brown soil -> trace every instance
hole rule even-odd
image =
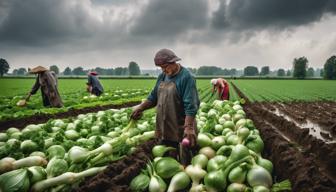
[[[141,169],[143,169],[149,160],[153,160],[151,149],[158,143],[154,140],[151,140],[139,146],[135,152],[122,159],[112,163],[101,173],[93,177],[87,179],[81,183],[79,188],[72,190],[75,192],[88,192],[86,191],[95,192],[100,192],[104,191],[115,192],[129,192],[130,190],[128,186],[132,179],[140,173]]]
[[[334,124],[335,110],[336,103],[332,102],[326,102],[302,103],[298,102],[286,104],[274,103],[256,103],[252,104],[243,94],[238,88],[234,86],[238,94],[247,101],[244,108],[248,118],[252,119],[256,126],[259,130],[265,144],[265,157],[271,160],[274,165],[274,173],[279,180],[290,179],[294,191],[315,192],[315,191],[324,192],[332,192],[336,191],[336,143],[327,143],[310,135],[308,129],[303,129],[293,122],[275,114],[274,113],[276,109],[285,114],[294,120],[299,123],[303,123],[308,119],[317,123],[331,132],[336,128],[336,124]]]
[[[11,120],[0,122],[0,131],[6,130],[7,129],[11,127],[22,128],[23,128],[30,124],[35,124],[44,123],[51,119],[59,119],[72,117],[76,116],[80,114],[84,114],[92,112],[97,112],[103,110],[107,110],[113,108],[117,109],[127,107],[133,106],[138,104],[141,102],[129,102],[131,103],[127,103],[118,105],[110,105],[98,106],[80,109],[70,109],[66,112],[59,113],[55,114],[47,114],[35,115],[30,117],[12,120]]]

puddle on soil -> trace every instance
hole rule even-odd
[[[302,151],[302,148],[296,143],[292,141],[286,136],[277,128],[272,124],[269,122],[265,120],[263,121],[269,126],[276,132],[284,138],[287,142],[292,144],[294,147],[298,149],[298,151]]]
[[[327,143],[332,143],[336,142],[335,140],[331,140],[327,139],[321,135],[321,133],[325,135],[327,135],[328,138],[333,138],[330,134],[330,133],[323,131],[321,127],[317,124],[307,119],[304,120],[307,122],[303,123],[300,123],[295,120],[289,116],[280,111],[276,106],[272,106],[275,108],[275,111],[272,111],[268,109],[263,106],[263,109],[267,110],[267,111],[272,113],[280,117],[282,117],[289,121],[294,123],[297,126],[303,129],[309,129],[309,134]]]

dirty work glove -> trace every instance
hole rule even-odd
[[[191,116],[186,116],[185,120],[184,129],[184,138],[187,138],[190,142],[190,147],[195,147],[196,145],[196,140],[195,123],[195,118]]]
[[[153,107],[153,105],[151,101],[146,100],[146,101],[142,103],[134,108],[132,113],[131,115],[131,119],[137,120],[141,118],[144,110],[148,109],[152,107]]]

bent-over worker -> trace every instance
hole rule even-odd
[[[50,71],[45,68],[41,66],[39,66],[34,68],[29,72],[36,75],[37,73],[37,77],[34,85],[26,98],[26,101],[29,101],[30,97],[35,94],[38,90],[39,89],[41,89],[41,93],[44,107],[62,107],[63,105],[62,101],[57,88],[58,84],[57,78],[55,73],[52,71]]]
[[[230,97],[229,92],[229,84],[226,80],[221,78],[216,78],[218,79],[212,79],[211,82],[212,86],[213,84],[212,93],[213,95],[216,91],[217,89],[218,95],[218,99],[221,100],[229,100]]]

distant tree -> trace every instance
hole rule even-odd
[[[233,68],[229,70],[231,71],[229,72],[231,76],[236,76],[237,74],[237,69]]]
[[[244,68],[244,76],[257,76],[259,73],[258,68],[254,66],[248,66]]]
[[[106,70],[106,75],[114,75],[114,69],[112,68],[110,68]]]
[[[286,76],[292,76],[292,72],[289,68],[286,73]]]
[[[12,73],[12,75],[16,76],[18,72],[18,69],[14,69]]]
[[[319,76],[320,74],[320,77],[324,77],[324,69],[321,69],[320,72]]]
[[[336,56],[333,56],[329,58],[324,65],[324,78],[327,79],[336,79]]]
[[[55,65],[51,65],[53,66],[50,66],[49,70],[52,71],[53,71],[57,74],[59,74],[59,68]]]
[[[129,74],[128,67],[124,67],[123,69],[122,67],[122,75],[128,75]]]
[[[128,69],[129,73],[129,75],[140,75],[140,68],[138,64],[136,62],[132,61],[129,63]]]
[[[10,68],[8,63],[5,59],[1,58],[0,59],[0,76],[3,77],[3,75],[7,73],[9,71],[9,67]]]
[[[27,70],[24,68],[19,68],[17,72],[17,75],[22,75],[20,76],[25,75],[27,74]]]
[[[115,75],[127,75],[128,71],[128,68],[118,67],[116,68],[115,69]]]
[[[74,75],[85,75],[86,74],[83,68],[81,67],[76,67],[78,68],[74,68],[72,72]]]
[[[100,75],[106,75],[107,72],[105,71],[107,70],[99,67],[96,67],[94,70]]]
[[[265,66],[261,68],[260,76],[261,74],[261,76],[265,76],[270,74],[270,70],[269,66]]]
[[[70,76],[68,75],[72,75],[72,73],[71,68],[68,67],[67,66],[63,72],[63,75]]]
[[[221,68],[215,66],[201,66],[197,71],[197,75],[221,75],[223,74],[222,70],[223,71]]]
[[[192,68],[188,67],[187,69],[194,75],[198,74],[197,73],[197,68]]]
[[[286,75],[284,74],[286,74],[284,69],[279,69],[277,72],[277,76],[282,77]]]
[[[308,67],[307,73],[307,77],[314,77],[314,70],[311,66],[309,69]]]
[[[293,73],[293,77],[300,79],[304,79],[306,76],[306,72],[308,61],[309,60],[305,57],[301,57],[299,58],[295,58],[293,62],[293,66],[294,70]]]

